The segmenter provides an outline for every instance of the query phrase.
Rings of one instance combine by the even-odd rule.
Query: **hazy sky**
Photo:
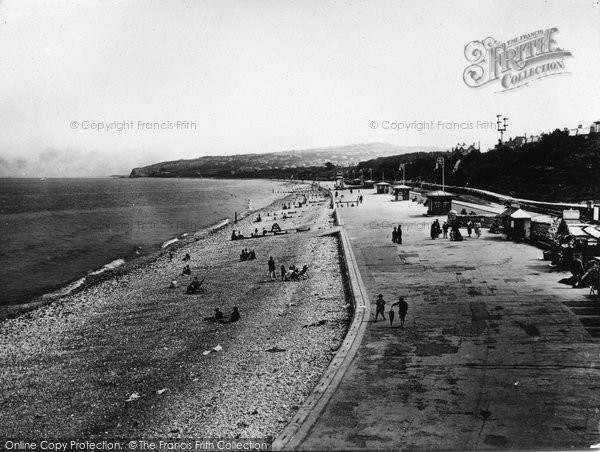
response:
[[[497,113],[510,118],[506,136],[533,134],[600,120],[600,4],[599,0],[495,1],[246,1],[104,1],[4,0],[0,5],[0,175],[97,175],[129,172],[132,167],[167,160],[207,155],[264,152],[373,142],[444,147],[480,141],[483,148],[493,146],[499,135],[495,130],[482,128],[485,122],[495,122]],[[464,47],[470,42],[491,37],[500,42],[555,27],[554,45],[573,53],[564,60],[564,74],[538,79],[521,88],[503,92],[500,80],[476,89],[466,86],[462,75],[468,65]],[[393,123],[429,123],[425,130],[392,130]],[[473,124],[473,129],[447,128],[438,122]]]

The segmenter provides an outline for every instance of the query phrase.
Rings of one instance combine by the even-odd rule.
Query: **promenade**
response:
[[[371,305],[371,312],[361,344],[336,391],[300,445],[298,449],[401,449],[452,450],[536,448],[552,449],[587,448],[600,441],[600,344],[596,338],[600,321],[600,305],[588,297],[588,289],[575,289],[557,282],[567,273],[549,273],[548,263],[539,259],[543,251],[531,245],[508,242],[484,230],[480,239],[466,237],[464,243],[430,238],[429,227],[434,218],[424,216],[426,208],[411,201],[391,202],[391,195],[376,195],[363,190],[364,202],[360,207],[339,208]],[[400,294],[410,303],[406,323],[401,329],[397,316],[392,327],[387,319],[387,311]],[[386,300],[386,321],[374,322],[375,298],[380,292]],[[392,226],[403,224],[403,245],[391,243]]]

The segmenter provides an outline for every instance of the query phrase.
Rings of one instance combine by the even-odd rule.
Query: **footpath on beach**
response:
[[[536,448],[554,449],[587,448],[600,441],[600,343],[589,334],[600,311],[585,289],[574,289],[556,282],[564,275],[549,272],[548,262],[541,260],[542,250],[529,244],[504,241],[497,235],[484,231],[480,239],[467,237],[462,243],[430,238],[430,225],[436,217],[427,217],[424,206],[410,201],[391,202],[391,196],[363,193],[364,201],[361,206],[337,209],[353,251],[354,262],[371,303],[370,315],[363,320],[364,334],[353,359],[346,363],[341,379],[324,407],[311,411],[299,433],[282,447],[299,450],[400,449],[454,450]],[[410,304],[404,328],[399,326],[398,315],[391,326],[387,312],[400,295]],[[375,300],[380,293],[386,301],[386,321],[375,322]],[[403,245],[392,244],[392,228],[402,223]]]

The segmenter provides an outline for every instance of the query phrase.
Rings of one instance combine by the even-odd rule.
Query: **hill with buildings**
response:
[[[205,156],[194,159],[180,160],[158,163],[132,170],[129,177],[292,177],[309,179],[314,178],[322,172],[321,178],[335,167],[351,167],[357,165],[362,160],[407,153],[426,149],[419,147],[396,146],[384,143],[370,143],[331,147],[257,154],[248,154],[224,156]]]
[[[410,154],[374,159],[360,163],[356,169],[372,169],[374,178],[379,179],[383,173],[387,179],[401,177],[400,165],[405,164],[406,180],[438,183],[442,183],[442,170],[444,175],[444,182],[449,185],[464,186],[488,190],[513,196],[544,201],[579,201],[600,199],[600,133],[574,135],[568,130],[557,130],[548,134],[543,134],[535,141],[516,143],[510,140],[486,152],[481,152],[473,146],[455,148],[450,151],[425,154]]]

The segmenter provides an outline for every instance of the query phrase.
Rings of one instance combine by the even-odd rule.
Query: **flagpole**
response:
[[[437,157],[436,162],[436,170],[438,169],[440,162],[442,166],[442,190],[445,194],[445,159],[442,155],[442,157]]]

